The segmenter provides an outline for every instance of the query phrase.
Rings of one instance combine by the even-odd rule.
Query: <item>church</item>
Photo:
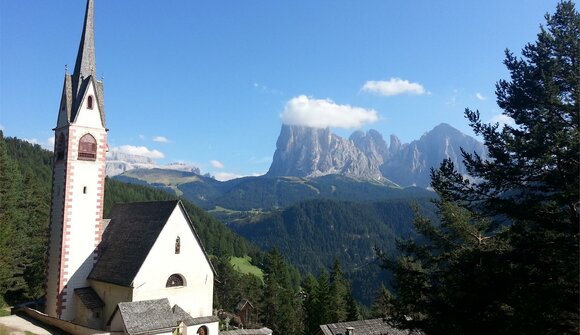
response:
[[[55,132],[54,166],[52,182],[50,236],[46,285],[45,312],[48,316],[91,329],[113,334],[218,334],[218,317],[212,316],[214,279],[216,274],[192,222],[180,201],[171,201],[117,204],[108,218],[103,220],[105,165],[107,146],[107,133],[103,82],[97,78],[94,38],[94,0],[87,0],[83,29],[73,74],[65,73],[63,88]]]

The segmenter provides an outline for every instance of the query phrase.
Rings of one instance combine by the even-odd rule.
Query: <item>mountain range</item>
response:
[[[420,139],[404,144],[394,135],[390,136],[389,146],[380,133],[372,129],[367,132],[356,131],[347,139],[332,133],[329,128],[317,128],[283,125],[277,143],[272,164],[266,175],[271,177],[288,176],[311,178],[333,174],[337,174],[356,179],[382,181],[387,180],[402,187],[411,186],[428,187],[430,183],[430,168],[436,168],[445,159],[451,159],[456,165],[461,173],[465,174],[465,169],[462,163],[461,148],[468,152],[474,152],[485,157],[485,148],[483,144],[447,124],[443,123],[423,135]]]
[[[354,132],[348,139],[339,136],[326,129],[282,125],[273,161],[268,173],[262,176],[240,178],[227,181],[219,181],[207,175],[199,175],[199,169],[186,171],[150,165],[153,168],[141,168],[129,169],[115,178],[124,182],[153,186],[185,198],[208,211],[223,222],[229,224],[250,220],[257,220],[267,212],[287,207],[299,202],[314,199],[326,199],[342,201],[370,202],[394,199],[415,199],[419,197],[433,197],[434,193],[427,190],[430,182],[430,169],[438,167],[443,159],[449,158],[456,164],[460,172],[465,172],[461,159],[461,149],[484,156],[485,150],[481,143],[446,124],[441,124],[411,143],[402,143],[395,135],[391,135],[389,146],[377,130]],[[134,162],[129,166],[140,166]]]
[[[437,168],[443,159],[451,159],[460,173],[467,174],[462,162],[461,149],[485,157],[486,152],[483,144],[447,124],[442,123],[410,143],[402,143],[396,135],[390,135],[388,146],[380,132],[372,129],[366,132],[358,130],[347,139],[334,134],[329,128],[317,128],[298,126],[283,125],[277,141],[272,163],[264,177],[294,177],[310,179],[328,175],[339,175],[357,180],[378,182],[386,185],[430,187],[430,168]],[[155,174],[159,176],[162,170],[173,175],[170,171],[187,172],[189,177],[202,174],[198,167],[177,163],[165,165],[158,165],[150,158],[118,152],[108,153],[106,171],[108,176],[126,175],[128,177],[140,179],[149,182],[151,178],[141,178],[128,171],[135,170],[156,170]],[[138,175],[144,175],[148,172],[137,172]],[[203,177],[211,177],[207,173]]]
[[[119,175],[127,171],[138,169],[158,169],[158,168],[166,170],[189,172],[199,175],[201,172],[198,167],[181,163],[173,163],[165,165],[159,165],[151,158],[139,155],[116,151],[107,152],[106,171],[106,175],[111,177],[114,176]]]

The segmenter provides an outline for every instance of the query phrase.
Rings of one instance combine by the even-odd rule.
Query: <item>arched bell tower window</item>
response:
[[[89,109],[93,109],[93,96],[91,95],[89,95],[87,99],[87,108]]]
[[[97,144],[95,139],[91,134],[87,134],[82,136],[79,142],[78,155],[78,160],[85,160],[94,161],[96,160]]]
[[[185,286],[184,280],[182,276],[178,274],[173,274],[167,279],[166,286],[167,287],[172,287]]]
[[[58,138],[56,142],[55,152],[56,154],[56,160],[59,161],[64,159],[65,157],[65,153],[66,145],[65,138],[64,134],[61,133]]]
[[[175,254],[180,254],[180,238],[178,235],[175,242]]]

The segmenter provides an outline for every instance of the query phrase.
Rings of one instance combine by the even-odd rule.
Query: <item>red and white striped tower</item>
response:
[[[107,148],[107,130],[105,126],[103,83],[96,79],[96,69],[93,22],[94,6],[93,0],[87,0],[83,30],[73,75],[66,73],[55,133],[55,160],[53,172],[50,235],[46,289],[46,311],[48,315],[66,320],[74,320],[76,298],[74,294],[74,289],[88,286],[86,278],[91,270],[97,256],[96,248],[101,239],[104,196],[105,160]]]

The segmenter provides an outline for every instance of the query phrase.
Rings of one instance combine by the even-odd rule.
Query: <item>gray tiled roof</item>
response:
[[[219,322],[219,318],[216,316],[212,316],[198,317],[194,318],[192,317],[180,307],[176,304],[172,309],[174,316],[179,322],[183,322],[187,326],[191,326],[195,325],[206,324],[215,322]]]
[[[225,331],[221,331],[220,330],[219,335],[268,335],[272,334],[272,330],[268,328],[264,327],[263,328],[257,329],[241,329]]]
[[[174,305],[172,311],[173,309],[173,317],[180,322],[183,322],[187,326],[201,325],[201,324],[217,322],[220,320],[217,316],[204,316],[195,318],[190,315],[185,311],[178,305]]]
[[[320,331],[325,335],[346,335],[346,331],[347,327],[353,327],[355,335],[420,335],[423,333],[416,331],[403,330],[395,328],[382,318],[377,319],[361,320],[357,321],[336,323],[323,325],[320,326]]]
[[[99,249],[99,257],[88,277],[90,279],[131,287],[133,280],[171,214],[179,202],[177,200],[169,201],[145,202],[118,204],[113,207],[111,214],[111,220],[104,233]]]
[[[64,104],[64,111],[62,110],[59,111],[59,115],[64,112],[66,118],[67,124],[71,122],[71,112],[73,103],[72,102],[72,78],[70,74],[65,74],[65,79],[63,85],[63,95],[61,99],[61,104]]]
[[[94,0],[87,0],[83,29],[74,70],[73,76],[77,78],[83,77],[86,78],[96,73],[96,61],[94,39]],[[75,89],[79,90],[76,86]]]
[[[106,127],[105,111],[104,96],[104,85],[102,81],[96,80],[95,79],[96,87],[96,95],[97,95],[96,99],[99,107],[101,119],[103,127]]]
[[[122,318],[127,333],[134,334],[148,332],[158,330],[170,329],[177,326],[178,322],[173,318],[173,314],[167,298],[162,299],[130,302],[122,302],[117,305]]]
[[[120,313],[127,333],[132,334],[140,334],[144,333],[153,334],[158,332],[167,331],[177,326],[182,322],[188,326],[218,322],[219,318],[213,316],[193,318],[186,312],[177,305],[171,308],[168,299],[163,299],[129,302],[123,302],[118,304],[118,310]]]
[[[103,302],[95,291],[90,287],[86,287],[82,288],[78,288],[73,291],[80,299],[86,307],[88,309],[93,309],[100,308],[104,306]]]

